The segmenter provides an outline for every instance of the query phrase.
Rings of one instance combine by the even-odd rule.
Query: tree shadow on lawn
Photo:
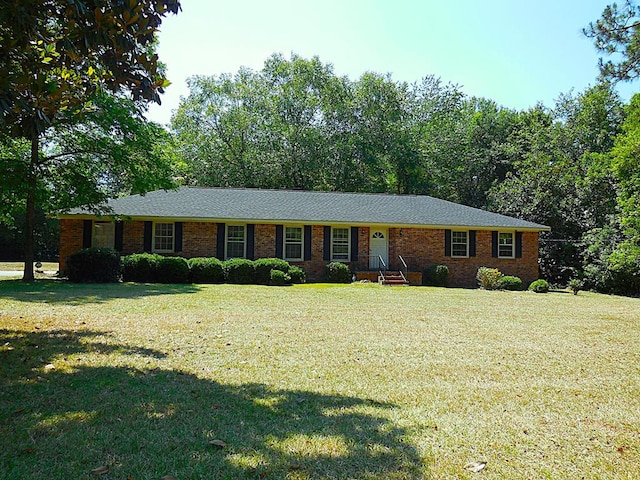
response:
[[[38,303],[78,305],[97,303],[102,303],[114,299],[129,299],[141,297],[160,295],[195,293],[201,290],[199,286],[192,284],[161,284],[115,283],[85,284],[56,280],[49,281],[45,280],[27,283],[17,280],[1,280],[0,285],[0,298],[8,298],[18,301]]]
[[[102,465],[110,468],[104,479],[158,479],[170,474],[179,479],[221,478],[236,479],[320,479],[339,478],[422,479],[426,468],[413,446],[405,442],[408,432],[386,419],[384,414],[395,406],[360,398],[303,391],[274,389],[262,384],[224,385],[186,372],[158,369],[142,369],[126,365],[127,357],[120,362],[126,366],[88,366],[71,358],[66,369],[64,357],[86,353],[95,361],[96,346],[91,337],[103,336],[102,332],[34,332],[1,330],[0,340],[0,479],[19,478],[75,479],[94,478],[90,471]],[[163,353],[121,345],[104,345],[100,353],[120,352],[126,355],[141,355],[162,358]],[[211,444],[212,440],[222,440],[227,445],[222,447]]]

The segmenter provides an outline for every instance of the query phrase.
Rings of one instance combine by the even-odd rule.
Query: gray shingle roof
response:
[[[217,221],[234,221],[250,223],[297,223],[320,224],[379,225],[456,227],[481,227],[532,230],[549,230],[546,226],[426,196],[280,190],[209,188],[183,187],[174,191],[159,190],[142,195],[136,195],[110,200],[108,204],[116,215],[135,218]],[[87,210],[76,209],[60,217],[91,214]]]

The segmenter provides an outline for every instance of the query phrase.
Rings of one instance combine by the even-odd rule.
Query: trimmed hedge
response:
[[[272,283],[271,271],[278,270],[284,273],[288,273],[291,267],[287,261],[277,258],[262,258],[254,261],[255,275],[255,281],[257,284],[268,285]]]
[[[192,258],[187,261],[190,269],[190,279],[192,283],[209,284],[215,284],[224,283],[225,279],[223,265],[221,261],[214,257],[198,257],[196,258]]]
[[[292,266],[284,260],[275,258],[260,259],[256,261],[237,258],[223,262],[213,257],[199,257],[188,259],[181,257],[166,257],[155,254],[144,253],[128,255],[122,258],[119,263],[124,281],[147,283],[212,283],[255,284],[274,285],[272,272],[279,271],[285,274],[286,284],[295,283],[304,283],[306,279],[306,272],[298,266]],[[280,282],[282,277],[277,273],[275,282]],[[346,265],[341,264],[344,268],[349,269]]]
[[[536,293],[547,293],[549,290],[549,285],[547,281],[543,279],[538,279],[531,283],[528,289],[528,290],[532,291]]]
[[[189,266],[186,259],[182,257],[162,257],[159,261],[156,268],[156,277],[159,283],[189,283],[189,279],[190,275]]]
[[[270,284],[276,286],[282,286],[291,284],[291,277],[286,273],[278,269],[274,269],[270,271]]]
[[[86,283],[103,283],[120,282],[121,268],[120,256],[117,250],[106,248],[96,248],[94,247],[80,250],[70,255],[67,259],[66,266],[68,279],[73,282]]]
[[[352,275],[348,265],[340,262],[331,262],[325,266],[325,277],[328,283],[352,283]]]
[[[523,286],[522,280],[516,276],[508,276],[508,275],[500,278],[497,283],[497,288],[502,290],[517,291],[522,290]]]
[[[427,266],[423,271],[422,284],[426,286],[435,286],[446,287],[448,284],[449,270],[446,265],[438,264]]]
[[[295,284],[301,284],[306,282],[306,272],[301,268],[297,266],[290,266],[288,273],[291,279],[291,282]]]
[[[255,270],[253,261],[246,259],[234,258],[236,259],[231,259],[224,262],[225,281],[232,284],[251,284],[255,283]]]
[[[158,281],[157,274],[157,268],[160,261],[163,257],[157,254],[142,253],[140,254],[134,254],[122,257],[121,261],[123,281],[128,282],[153,283]]]

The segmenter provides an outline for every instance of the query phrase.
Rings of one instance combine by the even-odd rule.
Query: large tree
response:
[[[505,179],[489,191],[490,209],[548,225],[552,228],[552,239],[543,233],[541,240],[541,271],[546,278],[558,282],[565,282],[582,268],[583,250],[583,236],[589,231],[606,226],[615,212],[616,194],[615,183],[606,154],[612,146],[624,118],[620,99],[609,84],[599,84],[576,96],[569,94],[560,96],[554,109],[544,110],[538,107],[522,114],[520,126],[512,135],[515,144],[521,146],[519,157]]]
[[[155,35],[166,13],[177,13],[180,8],[179,0],[10,0],[0,3],[0,130],[10,138],[29,142],[29,163],[22,166],[26,214],[25,257],[24,281],[33,281],[33,225],[38,195],[43,186],[43,173],[55,167],[49,162],[62,157],[41,152],[44,136],[53,128],[79,124],[84,116],[97,108],[91,102],[100,90],[130,95],[140,108],[148,101],[159,101],[159,95],[167,84],[154,51]],[[90,183],[80,186],[78,193],[94,192],[100,187],[102,179],[93,177]],[[80,177],[89,180],[85,174]]]
[[[616,3],[606,6],[600,19],[593,23],[583,30],[586,36],[594,39],[596,49],[610,58],[606,60],[602,58],[598,61],[602,78],[609,81],[630,80],[637,78],[640,74],[640,8],[633,0],[625,0],[620,8]]]
[[[335,75],[331,64],[323,64],[318,58],[306,59],[294,54],[288,59],[276,54],[268,58],[260,72],[242,68],[237,73],[208,77],[194,77],[189,80],[190,95],[183,100],[172,121],[188,181],[204,185],[307,189],[432,194],[455,199],[455,188],[438,187],[461,170],[460,154],[464,149],[468,117],[464,109],[464,96],[456,87],[442,84],[436,77],[427,77],[420,83],[413,85],[392,80],[391,76],[367,72],[355,81]]]

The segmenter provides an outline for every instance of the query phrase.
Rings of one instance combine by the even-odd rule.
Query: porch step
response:
[[[409,285],[409,282],[404,278],[400,272],[387,271],[384,275],[379,277],[379,282],[381,285],[398,286],[404,286]]]

